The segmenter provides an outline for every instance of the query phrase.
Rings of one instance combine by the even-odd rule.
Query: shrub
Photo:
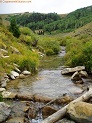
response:
[[[53,50],[51,49],[47,49],[46,51],[46,55],[49,56],[54,54]]]
[[[60,50],[60,46],[58,41],[55,41],[53,38],[46,37],[42,38],[39,42],[39,45],[44,48],[45,52],[46,50],[46,55],[53,55],[58,54]]]
[[[20,41],[26,43],[27,45],[31,45],[35,42],[34,41],[38,40],[36,36],[36,34],[34,34],[32,30],[27,27],[21,27],[20,30],[21,34],[20,39]]]
[[[13,19],[11,19],[10,26],[9,30],[11,30],[9,31],[13,33],[13,37],[14,36],[18,38],[20,35],[20,31],[18,25],[17,26],[16,21],[13,17]]]

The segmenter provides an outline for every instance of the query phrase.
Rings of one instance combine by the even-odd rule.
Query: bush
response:
[[[83,65],[85,66],[87,71],[90,72],[92,72],[92,41],[90,40],[89,40],[85,42],[84,41],[86,37],[84,38],[83,36],[84,40],[80,40],[78,39],[72,38],[68,40],[67,39],[66,52],[67,52],[64,58],[65,58],[65,65],[72,66],[72,67],[76,66]]]
[[[22,71],[26,69],[27,70],[32,72],[33,73],[37,72],[36,71],[37,66],[37,62],[36,62],[30,58],[29,59],[25,58],[24,59],[20,61],[20,68]]]
[[[42,48],[43,47],[46,53],[46,55],[53,55],[58,54],[60,50],[60,46],[58,41],[55,41],[53,38],[45,37],[41,39],[40,38],[39,44]]]
[[[20,30],[21,34],[20,39],[20,41],[26,43],[28,46],[33,44],[34,42],[34,41],[38,40],[36,36],[32,31],[32,30],[27,27],[21,27]]]
[[[16,24],[16,20],[15,19],[11,19],[10,26],[9,30],[11,30],[9,31],[13,33],[13,37],[14,36],[18,38],[19,38],[20,34],[20,31],[18,25]]]
[[[49,56],[54,54],[53,50],[51,49],[47,49],[46,51],[46,55]]]

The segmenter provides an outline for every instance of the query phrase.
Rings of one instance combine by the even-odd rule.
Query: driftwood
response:
[[[67,105],[61,109],[59,110],[55,113],[51,115],[41,122],[42,123],[54,123],[59,120],[65,116],[67,112],[67,108],[69,104]],[[91,96],[92,98],[92,88],[90,88],[89,91],[88,91],[78,98],[72,101],[73,102],[81,101],[85,101],[89,99]],[[70,103],[71,103],[71,102],[70,101]]]

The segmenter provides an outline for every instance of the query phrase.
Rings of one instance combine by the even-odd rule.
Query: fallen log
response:
[[[67,105],[53,114],[51,115],[41,122],[42,123],[54,123],[59,120],[65,116],[67,112],[67,108],[69,104]],[[81,101],[85,101],[89,99],[91,96],[92,98],[92,88],[90,88],[89,91],[88,91],[78,98],[72,101],[73,102]],[[71,103],[71,102],[70,101],[70,103]]]
[[[48,105],[49,105],[57,100],[59,98],[56,98],[52,100],[45,105],[40,108],[41,109],[47,106]]]

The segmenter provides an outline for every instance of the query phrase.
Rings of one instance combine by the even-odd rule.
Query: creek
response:
[[[28,77],[29,78],[21,79],[17,79],[8,83],[7,90],[12,92],[25,93],[23,92],[27,93],[38,94],[36,93],[41,94],[49,96],[54,97],[61,95],[64,93],[70,93],[72,94],[78,90],[80,90],[80,88],[73,84],[70,78],[72,76],[67,76],[61,75],[61,70],[62,70],[64,66],[63,65],[63,57],[65,54],[65,49],[64,47],[60,48],[62,49],[60,53],[58,54],[60,55],[47,57],[41,59],[40,67],[40,71],[36,75]]]
[[[24,79],[17,79],[9,82],[7,86],[7,90],[11,92],[16,92],[22,94],[20,93],[25,93],[30,94],[28,93],[35,94],[39,94],[53,98],[55,98],[59,96],[61,96],[66,93],[71,94],[69,95],[75,96],[75,93],[82,91],[81,88],[76,86],[71,80],[71,76],[67,76],[61,75],[61,70],[62,70],[64,66],[63,67],[64,62],[63,57],[65,54],[65,47],[61,47],[61,53],[60,51],[59,55],[46,57],[46,56],[41,59],[39,69],[40,67],[38,74],[31,76],[28,77]],[[14,107],[12,111],[12,117],[19,117],[24,115],[22,111],[21,110],[21,106],[26,104],[21,104],[21,102],[14,100],[16,101],[7,102],[14,106],[11,107]],[[33,123],[38,123],[38,121],[33,119],[34,120],[29,122]],[[40,114],[39,119],[41,118],[42,120],[42,115],[39,111]]]

